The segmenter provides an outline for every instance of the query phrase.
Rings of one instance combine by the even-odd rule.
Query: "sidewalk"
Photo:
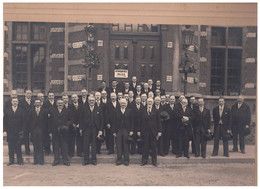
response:
[[[158,155],[158,160],[157,160],[159,164],[185,164],[208,163],[255,163],[256,157],[256,150],[257,150],[255,145],[246,145],[246,153],[244,154],[237,152],[232,152],[232,144],[229,144],[230,153],[229,154],[230,157],[223,156],[223,146],[221,141],[220,143],[218,156],[211,156],[213,149],[213,145],[207,145],[207,156],[204,160],[202,157],[194,157],[194,154],[190,154],[190,160],[184,157],[176,158],[171,152],[169,155],[162,157]],[[116,162],[116,154],[108,155],[107,154],[108,151],[105,149],[105,145],[102,145],[101,154],[97,154],[97,162],[100,163],[112,163],[112,164]],[[24,163],[27,164],[33,164],[33,156],[32,154],[33,150],[33,145],[30,146],[31,152],[30,156],[24,154],[24,146],[22,146],[23,155]],[[130,164],[141,164],[141,155],[136,154],[134,155],[130,155]],[[4,144],[3,149],[3,155],[4,153],[3,162],[5,164],[9,162],[8,154],[8,146]],[[82,157],[75,156],[70,160],[72,164],[82,164]],[[44,156],[45,164],[51,164],[53,161],[53,154]],[[149,161],[151,164],[151,159],[149,156]]]

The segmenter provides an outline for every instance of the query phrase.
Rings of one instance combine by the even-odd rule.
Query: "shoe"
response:
[[[64,165],[69,166],[70,166],[70,162],[63,162]]]
[[[245,154],[245,151],[243,150],[240,152],[243,154]]]
[[[78,157],[83,157],[83,155],[81,154],[77,154]]]
[[[42,162],[38,163],[41,165],[44,165],[44,163]]]
[[[10,162],[6,165],[9,166],[14,164],[14,162]]]
[[[180,154],[176,155],[176,158],[183,157],[181,156],[183,155]]]
[[[24,163],[22,162],[18,162],[18,165],[24,165]]]
[[[162,153],[158,154],[163,157],[166,156]]]
[[[231,151],[235,152],[238,152],[238,149],[234,149]]]
[[[202,156],[203,159],[207,158],[205,157],[207,156]]]
[[[217,156],[219,154],[214,154],[214,153],[210,156]]]
[[[92,160],[92,165],[97,165],[97,161],[96,160]]]
[[[37,165],[38,163],[39,162],[34,162],[33,165]]]
[[[59,161],[54,161],[52,164],[52,166],[55,166],[59,164]]]
[[[117,166],[121,165],[122,163],[122,161],[121,160],[117,160],[116,165]]]
[[[45,155],[50,155],[52,153],[49,151],[45,151]]]
[[[195,157],[199,157],[201,155],[195,154]]]
[[[191,157],[189,155],[185,155],[187,156],[183,156],[186,157],[188,159]]]
[[[129,166],[129,162],[128,161],[124,161],[124,165],[127,166]]]
[[[153,164],[152,162],[153,166],[157,167],[157,163],[153,162]]]
[[[143,166],[147,164],[147,162],[143,162],[139,165],[142,166]]]
[[[89,161],[83,161],[82,165],[85,166],[85,165],[89,165],[90,164]]]
[[[224,155],[225,157],[229,157],[229,155]]]
[[[109,155],[114,153],[115,152],[109,151],[108,154]]]

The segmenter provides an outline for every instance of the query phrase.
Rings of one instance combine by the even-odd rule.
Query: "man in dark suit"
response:
[[[104,80],[101,81],[101,86],[98,90],[98,92],[102,93],[102,91],[106,91],[107,95],[109,95],[109,91],[110,92],[108,87],[107,86],[106,81]]]
[[[64,103],[64,107],[67,109],[70,109],[71,107],[71,105],[69,101],[69,97],[68,94],[64,93],[62,96],[62,99]]]
[[[129,81],[125,81],[127,82],[124,82],[124,87],[122,91],[123,94],[128,94],[130,90],[130,86]]]
[[[102,132],[104,133],[107,127],[106,128],[107,118],[108,120],[107,116],[108,100],[107,96],[107,92],[105,91],[101,91],[101,106],[103,113],[103,118],[104,122],[103,120],[104,125],[103,126],[104,130]],[[106,142],[106,147],[108,151],[109,149],[109,147],[107,143]],[[100,144],[101,146],[101,143]]]
[[[105,119],[106,108],[106,104],[102,103],[101,97],[101,93],[100,92],[96,92],[95,95],[96,102],[96,106],[102,113],[102,118],[103,122],[102,123],[104,124],[106,122]],[[101,154],[101,146],[102,142],[99,139],[98,137],[96,143],[96,149],[97,147],[96,152],[97,154]],[[104,130],[104,126],[103,124],[102,127]],[[104,133],[104,132],[102,129],[102,133]]]
[[[231,112],[229,108],[224,105],[224,98],[222,97],[220,97],[218,101],[219,105],[213,109],[214,130],[214,145],[213,152],[212,156],[216,156],[218,155],[219,143],[220,138],[222,138],[223,142],[224,156],[229,157],[229,153],[228,140],[226,136],[226,135],[231,133],[231,127],[232,121]]]
[[[128,102],[127,107],[131,108],[135,105],[134,96],[134,92],[130,90],[128,96]]]
[[[144,143],[143,148],[142,161],[141,166],[147,165],[149,152],[149,147],[151,147],[152,163],[155,166],[157,166],[157,154],[156,143],[159,137],[161,137],[162,133],[161,119],[159,113],[153,106],[153,102],[154,102],[152,98],[148,98],[147,101],[147,107],[142,110],[141,115],[141,123],[139,128],[138,129],[137,135],[141,137],[142,134]]]
[[[78,101],[78,95],[76,94],[72,94],[71,99],[72,99],[72,103],[69,109],[72,119],[72,124],[69,129],[69,149],[68,153],[70,157],[72,157],[74,156],[75,148],[75,144],[76,142],[77,150],[77,156],[82,157],[83,149],[83,137],[81,136],[80,135],[79,129],[81,114],[83,110],[83,104],[80,104]]]
[[[16,152],[17,158],[17,162],[19,165],[23,165],[23,161],[21,149],[21,138],[22,138],[25,125],[25,117],[24,110],[18,106],[18,98],[13,98],[11,101],[11,107],[7,107],[4,111],[4,131],[3,135],[8,137],[7,138],[8,144],[9,158],[9,162],[7,165],[9,166],[13,164],[14,164],[14,155]]]
[[[135,98],[138,96],[140,97],[142,93],[142,89],[141,85],[137,85],[136,88],[135,92],[134,90]]]
[[[84,109],[82,115],[82,121],[80,125],[80,133],[83,134],[83,149],[84,157],[82,165],[87,165],[91,163],[94,165],[97,165],[96,152],[96,141],[98,136],[99,138],[102,134],[103,126],[103,119],[102,110],[95,105],[96,100],[94,96],[90,95],[88,98],[88,106],[84,107]],[[89,150],[91,144],[91,157],[92,161],[90,163],[89,154]]]
[[[11,102],[12,98],[17,98],[18,97],[17,92],[16,90],[11,90],[10,95],[10,99],[9,100],[5,102],[4,106],[4,110],[5,109],[12,106]]]
[[[155,86],[154,90],[154,94],[156,94],[156,90],[159,90],[160,92],[160,96],[163,95],[165,95],[165,90],[161,88],[161,84],[160,80],[157,80]]]
[[[48,117],[50,117],[50,113],[53,109],[57,108],[57,106],[54,93],[51,91],[49,91],[48,94],[48,98],[43,104],[42,108],[46,109],[48,112]],[[43,136],[44,140],[43,144],[44,146],[44,150],[46,155],[49,155],[51,152],[50,145],[51,147],[51,140],[49,134],[49,130],[45,127]],[[50,118],[48,124],[50,127]]]
[[[130,83],[130,90],[131,90],[135,93],[136,92],[136,88],[138,84],[137,82],[137,78],[138,77],[134,76],[133,75],[132,80]]]
[[[112,99],[108,102],[106,115],[106,126],[105,130],[106,134],[106,143],[108,147],[108,155],[113,154],[114,152],[114,138],[112,130],[112,126],[116,124],[116,114],[117,108],[118,110],[120,106],[117,100],[117,98],[116,93],[112,92],[111,94],[110,92],[110,99]]]
[[[141,97],[139,96],[137,96],[135,100],[135,104],[130,108],[132,108],[133,116],[134,127],[133,131],[134,133],[133,137],[134,139],[130,144],[130,154],[135,154],[136,152],[136,144],[137,146],[137,152],[138,154],[142,154],[142,142],[137,142],[137,130],[140,126],[140,121],[142,109],[145,107],[141,105]]]
[[[248,105],[244,103],[244,99],[242,95],[240,95],[237,99],[237,103],[235,103],[232,107],[231,111],[232,117],[232,124],[233,142],[233,151],[236,152],[238,151],[238,135],[239,137],[239,144],[241,153],[245,153],[245,141],[244,143],[245,135],[245,128],[249,129],[249,127],[251,120],[251,114],[250,109]]]
[[[68,143],[69,127],[71,124],[71,116],[69,112],[69,110],[64,107],[64,103],[62,99],[58,99],[60,100],[57,100],[57,108],[53,108],[50,113],[50,125],[49,130],[50,136],[52,139],[53,150],[54,156],[54,161],[52,165],[53,166],[55,166],[59,164],[60,160],[60,151],[62,156],[63,164],[67,166],[70,166],[70,164],[68,156]]]
[[[188,103],[187,99],[183,99],[181,102],[181,106],[175,108],[177,108],[176,112],[177,110],[176,118],[178,119],[179,125],[177,128],[178,138],[178,142],[179,146],[178,153],[176,156],[177,158],[182,156],[182,151],[184,152],[184,156],[189,159],[190,158],[189,153],[189,139],[192,134],[192,125],[191,125],[193,117],[193,113],[189,106],[188,107]]]
[[[148,79],[147,84],[148,82],[148,87],[149,91],[154,91],[154,84],[152,79]]]
[[[111,84],[111,87],[109,89],[109,93],[112,93],[113,92],[117,94],[120,90],[119,90],[118,86],[118,82],[115,80],[113,80]]]
[[[41,106],[43,106],[44,100],[44,94],[42,93],[38,93],[37,96],[37,100],[38,98],[41,102]]]
[[[196,98],[193,96],[190,97],[190,101],[189,105],[193,112],[194,114],[194,110],[195,112],[198,108],[198,106]],[[192,153],[196,154],[195,153],[195,147],[196,149],[195,145],[195,141],[194,143],[195,137],[194,139],[195,133],[194,134],[195,130],[193,129],[193,134],[190,139],[191,142],[192,140],[192,146],[191,144],[192,148]],[[192,125],[193,128],[196,127],[195,123],[196,124],[195,118],[194,120],[193,118]]]
[[[146,93],[143,93],[141,96],[141,104],[144,106],[148,105],[147,104],[147,97]]]
[[[28,119],[29,113],[34,107],[34,101],[32,99],[32,91],[30,90],[26,90],[25,95],[26,96],[19,101],[19,105],[24,111],[26,119],[25,122],[24,139],[25,151],[26,155],[30,155],[30,120]]]
[[[205,139],[205,135],[210,133],[211,132],[210,127],[211,119],[210,114],[210,110],[205,107],[204,105],[205,103],[203,98],[198,99],[199,107],[195,109],[194,110],[194,116],[195,124],[193,125],[194,131],[195,142],[194,140],[195,148],[195,157],[199,157],[201,153],[202,158],[206,158],[206,150],[207,140]]]
[[[81,92],[81,96],[78,101],[80,105],[81,103],[83,106],[87,106],[88,104],[87,105],[88,101],[88,91],[86,89],[82,89]]]
[[[171,95],[170,98],[169,104],[165,104],[164,106],[170,117],[170,118],[165,125],[165,132],[163,133],[164,143],[164,154],[167,155],[168,155],[170,147],[170,142],[172,146],[172,153],[176,154],[177,155],[179,150],[178,139],[178,133],[177,128],[180,123],[179,123],[180,121],[176,118],[177,108],[175,104],[175,96]]]
[[[120,108],[116,113],[116,120],[114,126],[113,125],[112,130],[114,137],[116,137],[117,157],[116,165],[119,165],[123,163],[124,165],[128,166],[129,164],[129,148],[128,137],[133,135],[133,119],[132,110],[129,108],[127,108],[127,101],[124,97],[120,101]],[[122,159],[122,155],[124,152],[124,159]]]
[[[29,116],[31,132],[32,136],[32,140],[34,149],[34,165],[38,164],[43,165],[44,163],[44,159],[43,140],[43,132],[46,128],[47,127],[48,129],[48,112],[46,109],[42,108],[42,104],[40,99],[36,99],[34,104],[35,106],[35,108],[30,111]]]
[[[145,93],[148,97],[148,94],[151,90],[150,91],[148,83],[144,83],[143,86],[142,90],[142,94]]]

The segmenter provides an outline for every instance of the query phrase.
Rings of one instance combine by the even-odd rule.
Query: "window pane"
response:
[[[225,66],[225,50],[223,49],[212,48],[211,51],[211,93],[214,94],[218,95],[223,94],[224,90],[224,86]]]
[[[225,38],[226,29],[221,27],[212,27],[212,45],[217,46],[225,46],[226,44],[226,36]]]
[[[115,49],[115,58],[118,59],[119,59],[119,46],[116,46]]]
[[[124,58],[128,58],[128,47],[126,45],[124,48]]]
[[[242,50],[238,49],[229,49],[228,52],[228,72],[227,85],[228,95],[231,91],[232,92],[240,93],[241,77],[241,64]]]
[[[31,35],[32,40],[39,41],[44,41],[45,39],[46,32],[45,25],[44,23],[32,23],[32,28]]]
[[[242,28],[229,28],[228,39],[228,45],[231,46],[242,46]]]
[[[28,30],[28,23],[14,23],[13,30],[13,34],[14,40],[18,40],[19,41],[24,40],[22,41],[27,40]]]

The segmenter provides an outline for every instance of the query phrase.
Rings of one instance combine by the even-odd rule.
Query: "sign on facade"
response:
[[[166,78],[167,83],[168,82],[172,82],[172,76],[171,75],[167,75]]]
[[[81,81],[82,79],[86,79],[86,75],[69,75],[68,78],[69,80],[74,81]]]
[[[81,42],[76,42],[72,43],[72,48],[80,48],[84,45],[86,45],[86,41],[79,41]]]
[[[246,58],[245,62],[248,63],[255,63],[256,62],[255,58]]]
[[[251,38],[253,37],[254,39],[256,37],[256,33],[248,33],[247,32],[246,37]]]
[[[206,83],[204,82],[200,82],[199,85],[199,87],[204,88],[206,87]]]
[[[98,46],[103,46],[103,40],[98,40]]]
[[[207,62],[207,57],[200,57],[200,62]]]
[[[64,84],[64,80],[51,80],[50,83],[52,85],[63,85]]]
[[[97,75],[97,80],[100,81],[103,79],[103,75]]]
[[[126,69],[115,69],[114,72],[114,77],[117,78],[128,78],[128,70]]]
[[[173,42],[168,42],[167,44],[167,48],[173,48]]]
[[[64,27],[57,27],[55,28],[50,28],[50,32],[64,32]]]
[[[255,88],[255,84],[253,83],[246,83],[245,86],[246,89],[253,88]]]
[[[50,58],[64,58],[64,54],[52,54],[51,53]]]
[[[207,32],[205,31],[201,31],[200,34],[200,36],[207,36]]]
[[[194,83],[194,78],[192,77],[187,77],[187,83]]]

